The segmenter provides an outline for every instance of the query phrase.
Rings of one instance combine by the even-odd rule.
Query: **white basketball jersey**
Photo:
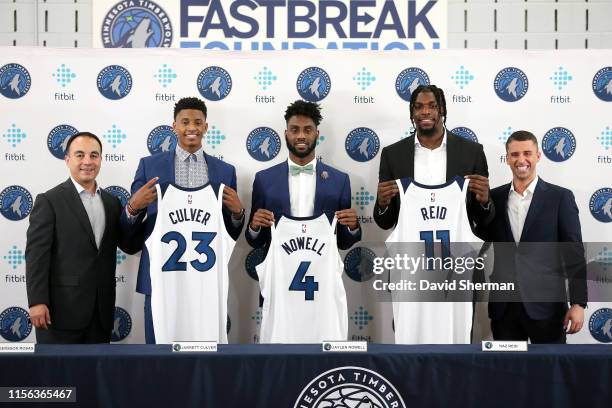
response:
[[[342,280],[343,264],[338,252],[335,232],[336,218],[330,223],[326,214],[317,217],[297,218],[282,216],[275,227],[271,226],[271,242],[265,261],[256,267],[260,287],[264,300],[260,339],[260,343],[314,343],[330,340],[346,340],[348,329],[347,302],[345,290]]]
[[[468,189],[469,180],[456,177],[444,184],[436,186],[426,186],[409,179],[402,180],[409,185],[405,188],[401,180],[395,180],[400,190],[399,194],[401,203],[398,222],[393,232],[387,239],[386,243],[424,243],[422,254],[428,252],[427,245],[432,252],[435,242],[443,244],[437,250],[445,246],[450,249],[451,243],[483,243],[472,232],[466,209],[466,196]],[[393,308],[396,344],[469,344],[472,324],[472,302],[443,302],[393,301]],[[440,254],[430,254],[435,256]]]
[[[227,344],[227,331],[228,264],[235,242],[226,231],[222,213],[222,195],[224,184],[220,184],[218,196],[210,184],[198,189],[182,189],[170,184],[163,195],[157,184],[158,210],[155,226],[146,243],[150,261],[151,295],[151,310],[156,343],[167,344],[176,341],[215,341]]]

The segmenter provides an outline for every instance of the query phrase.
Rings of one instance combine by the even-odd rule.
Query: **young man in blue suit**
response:
[[[257,173],[253,184],[252,199],[252,206],[248,227],[245,232],[248,243],[254,247],[267,247],[271,240],[270,227],[283,214],[299,217],[316,216],[324,212],[331,221],[335,214],[338,220],[337,241],[339,249],[347,249],[362,238],[356,210],[351,208],[351,198],[350,181],[347,174],[316,160],[315,147],[319,135],[318,126],[322,119],[319,104],[298,100],[288,106],[284,116],[287,126],[285,135],[289,156],[288,160]]]
[[[529,340],[533,343],[566,343],[566,335],[580,331],[583,325],[587,298],[586,269],[579,216],[573,193],[569,190],[544,181],[536,174],[536,166],[541,156],[536,137],[528,131],[516,131],[506,141],[507,162],[512,172],[512,182],[493,189],[491,195],[496,211],[494,219],[482,233],[487,241],[493,242],[495,253],[492,281],[515,283],[515,292],[509,297],[503,297],[492,292],[489,301],[489,314],[493,335],[496,340]],[[566,291],[566,279],[569,287],[569,300]]]
[[[196,188],[211,182],[225,184],[223,195],[223,214],[225,225],[232,238],[237,239],[241,232],[244,222],[244,210],[236,191],[236,172],[233,166],[205,153],[202,144],[202,140],[208,128],[207,117],[207,109],[204,101],[197,98],[190,97],[181,99],[175,104],[173,128],[177,138],[177,149],[142,158],[138,166],[131,188],[132,195],[122,215],[121,223],[123,228],[127,233],[136,235],[144,230],[145,239],[150,235],[154,227],[157,213],[157,197],[155,184],[173,183],[181,187]],[[145,334],[147,343],[154,343],[150,306],[151,285],[150,281],[148,252],[144,250],[141,257],[136,290],[145,295]]]

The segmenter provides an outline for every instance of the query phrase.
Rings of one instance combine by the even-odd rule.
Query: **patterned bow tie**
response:
[[[314,171],[313,166],[312,164],[309,164],[305,166],[299,166],[291,165],[290,168],[290,173],[292,176],[296,176],[302,173],[309,175],[312,175]]]

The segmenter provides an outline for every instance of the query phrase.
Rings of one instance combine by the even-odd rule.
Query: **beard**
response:
[[[311,154],[314,150],[316,146],[316,142],[317,140],[315,139],[312,144],[309,145],[308,148],[303,151],[299,151],[291,144],[289,142],[286,136],[285,136],[287,148],[292,154],[299,158],[304,158]]]

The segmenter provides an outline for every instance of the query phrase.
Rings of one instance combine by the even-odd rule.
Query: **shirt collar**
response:
[[[511,184],[510,193],[510,194],[514,193],[522,197],[525,197],[529,195],[533,195],[537,184],[539,180],[539,176],[536,175],[536,176],[532,182],[528,185],[523,194],[520,194],[515,190],[513,181]]]
[[[175,153],[179,161],[186,161],[191,154],[191,153],[187,151],[181,147],[177,144],[176,148],[175,149]],[[198,161],[205,160],[203,146],[193,153],[196,157]]]
[[[79,195],[80,195],[85,191],[89,192],[82,186],[71,176],[70,179],[75,187]],[[96,182],[96,188],[95,192],[96,194],[100,194],[100,187],[99,187]]]
[[[447,132],[445,128],[443,128],[443,138],[440,146],[434,150],[444,147],[446,147],[447,141]],[[422,148],[424,147],[420,144],[420,143],[418,138],[415,132],[415,139],[414,137],[415,143],[415,149]]]
[[[303,165],[300,165],[294,162],[289,158],[288,159],[288,165],[291,166],[304,167],[308,165],[312,164],[313,170],[316,171],[316,168],[317,160],[315,156],[311,161]]]

